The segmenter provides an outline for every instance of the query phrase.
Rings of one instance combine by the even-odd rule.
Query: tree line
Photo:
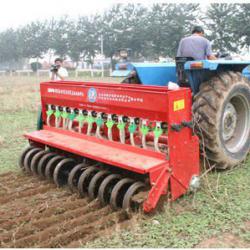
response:
[[[245,47],[249,47],[250,43],[250,4],[210,4],[204,12],[199,4],[172,4],[162,3],[160,4],[153,4],[147,7],[140,4],[116,4],[102,14],[98,14],[90,16],[82,16],[77,19],[72,19],[68,16],[64,16],[58,19],[53,19],[42,21],[35,21],[15,29],[10,28],[0,33],[0,63],[13,62],[21,60],[24,58],[42,58],[44,54],[50,53],[54,53],[63,58],[70,57],[74,62],[85,61],[91,62],[97,53],[101,53],[100,39],[103,38],[103,52],[106,57],[112,58],[119,48],[130,48],[132,52],[132,57],[135,58],[153,59],[160,56],[174,57],[180,40],[183,37],[190,34],[192,27],[196,24],[201,24],[205,28],[208,39],[213,42],[213,49],[219,51],[238,52]]]

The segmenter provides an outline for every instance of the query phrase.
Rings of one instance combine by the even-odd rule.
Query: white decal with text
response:
[[[48,88],[48,93],[52,93],[64,95],[79,96],[84,96],[84,93],[80,91],[67,90],[63,89]]]
[[[129,103],[133,102],[142,103],[144,102],[143,98],[132,97],[128,95],[116,94],[101,93],[99,94],[98,95],[98,100],[112,101],[121,102]]]

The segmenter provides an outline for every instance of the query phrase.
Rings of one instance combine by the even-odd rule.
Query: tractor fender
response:
[[[195,68],[193,69],[192,66],[195,63],[201,63],[202,65],[203,66],[198,69],[200,69],[212,71],[228,71],[228,70],[240,72],[249,65],[250,65],[250,61],[231,60],[225,60],[222,59],[218,60],[208,60],[190,61],[186,62],[184,67],[185,69],[186,70],[196,70]]]

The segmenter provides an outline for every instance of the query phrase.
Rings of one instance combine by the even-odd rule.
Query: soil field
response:
[[[97,201],[90,202],[87,198],[80,200],[76,194],[71,194],[67,188],[56,189],[55,185],[31,176],[24,176],[17,165],[19,157],[23,149],[27,144],[27,140],[23,138],[23,133],[36,130],[37,110],[40,104],[39,82],[47,80],[47,78],[7,76],[0,78],[0,165],[0,247],[62,247],[119,248],[153,248],[160,247],[164,248],[223,247],[250,247],[250,194],[249,190],[250,184],[250,155],[244,163],[229,171],[212,171],[203,176],[199,192],[192,194],[188,193],[171,204],[165,202],[162,210],[150,215],[144,215],[138,214],[131,216],[119,211],[114,213],[109,207],[101,207]],[[85,78],[76,79],[82,81],[106,82],[115,80],[110,78]]]
[[[129,226],[132,222],[134,218],[123,211],[112,211],[109,206],[101,207],[97,200],[89,202],[88,198],[79,199],[77,194],[73,194],[65,188],[56,189],[55,185],[43,180],[38,180],[38,177],[27,176],[19,172],[8,172],[0,175],[0,247],[10,248],[11,247],[19,248],[28,247],[44,247],[48,248],[55,247],[79,247],[84,245],[90,241],[104,235],[109,235],[113,232]]]

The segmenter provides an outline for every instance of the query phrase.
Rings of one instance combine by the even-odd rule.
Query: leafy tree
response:
[[[20,34],[19,32],[20,40],[20,45],[22,49],[22,53],[23,57],[30,58],[41,58],[43,54],[47,52],[49,48],[49,36],[48,23],[47,21],[43,22],[36,21],[38,22],[33,22],[27,25],[20,29]]]
[[[210,32],[209,39],[213,41],[213,49],[221,51],[225,51],[225,50],[233,52],[237,52],[240,48],[239,43],[239,38],[235,34],[234,30],[236,19],[235,13],[240,10],[240,5],[234,4],[222,4],[214,3],[216,4],[211,4],[207,10],[206,15],[206,19],[205,23],[207,28]]]
[[[38,72],[36,71],[42,68],[42,64],[38,62],[32,62],[30,65],[33,72]]]
[[[234,12],[234,17],[235,15],[233,27],[233,32],[237,40],[237,44],[239,44],[241,48],[247,46],[249,49],[250,45],[250,3],[246,3],[248,4],[241,4],[237,6],[237,11]]]
[[[69,49],[69,34],[73,29],[74,31],[74,21],[70,20],[68,16],[64,16],[59,19],[60,20],[51,19],[49,23],[48,29],[49,35],[48,33],[49,40],[48,44],[50,49],[51,49],[58,55],[63,58],[67,56]]]
[[[1,63],[6,63],[6,62],[10,64],[14,63],[18,61],[22,58],[21,49],[19,43],[20,39],[19,38],[19,31],[16,31],[12,29],[9,29],[1,33],[0,34],[0,59]]]
[[[75,20],[70,19],[68,16],[64,16],[59,19],[53,19],[45,21],[36,21],[15,30],[9,29],[0,33],[0,62],[11,62],[19,60],[23,58],[42,58],[48,51],[52,51],[63,58],[68,56],[75,62],[82,60],[91,62],[97,53],[101,53],[101,43],[100,38],[103,37],[104,53],[106,57],[113,58],[118,49],[124,48],[128,48],[132,49],[132,57],[137,59],[141,58],[154,59],[160,56],[175,56],[180,39],[189,34],[193,25],[203,21],[205,25],[209,39],[213,41],[213,49],[220,50],[237,51],[246,46],[250,47],[250,4],[211,4],[202,17],[199,4],[181,4],[159,3],[146,7],[140,4],[115,4],[101,15],[87,16],[82,16]]]
[[[99,41],[98,41],[100,34],[98,25],[98,21],[100,17],[98,15],[94,15],[96,16],[86,17],[84,16],[80,17],[75,25],[68,33],[69,51],[69,55],[73,60],[77,62],[80,59],[85,59],[91,61],[92,61],[96,54],[99,49]]]
[[[111,57],[115,54],[118,49],[123,48],[131,48],[133,54],[139,55],[143,53],[143,45],[145,42],[145,28],[147,12],[146,8],[139,4],[129,4],[125,5],[121,4],[116,4],[110,9],[104,13],[101,26],[101,32],[104,38],[104,53],[107,57]]]
[[[190,34],[191,27],[196,23],[198,17],[199,5],[195,4],[168,4],[164,3],[162,4],[154,4],[151,9],[149,13],[147,18],[148,22],[147,27],[147,34],[148,40],[146,50],[150,52],[151,56],[168,56],[175,57],[179,42],[185,35]]]

